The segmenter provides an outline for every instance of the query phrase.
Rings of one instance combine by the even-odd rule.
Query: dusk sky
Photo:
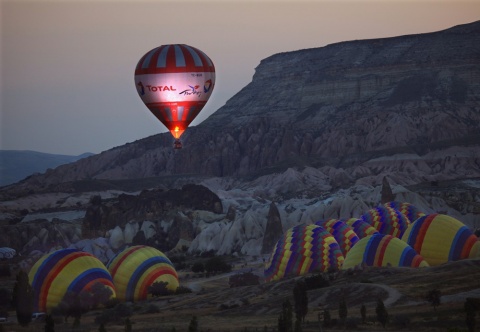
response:
[[[134,69],[141,56],[151,49],[164,44],[187,44],[203,50],[214,62],[216,69],[216,85],[212,97],[192,125],[198,125],[250,82],[255,71],[261,60],[277,53],[317,47],[349,40],[378,38],[437,31],[461,24],[470,23],[480,19],[480,1],[439,0],[369,1],[358,0],[290,1],[241,1],[237,0],[197,1],[92,1],[49,1],[1,0],[1,45],[1,85],[0,150],[31,150],[50,153],[76,155],[86,152],[98,153],[167,130],[144,105],[137,94],[133,78]]]

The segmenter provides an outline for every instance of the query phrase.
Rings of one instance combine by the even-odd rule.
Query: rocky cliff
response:
[[[23,187],[35,190],[73,190],[65,182],[87,179],[126,179],[177,174],[199,174],[211,176],[242,176],[282,170],[290,166],[329,166],[346,169],[351,176],[346,181],[351,184],[359,178],[356,174],[373,176],[386,169],[390,172],[410,173],[407,181],[431,180],[462,176],[466,177],[479,176],[480,116],[480,21],[438,32],[381,39],[349,41],[321,47],[277,54],[262,60],[251,82],[215,113],[197,127],[190,128],[183,136],[184,149],[174,152],[169,134],[152,136],[49,171],[45,174],[34,176],[25,181]],[[408,168],[420,169],[422,174],[416,174]],[[456,153],[449,151],[454,146]]]

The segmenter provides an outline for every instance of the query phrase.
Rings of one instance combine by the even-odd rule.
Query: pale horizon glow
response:
[[[197,125],[218,109],[250,82],[261,60],[277,53],[320,47],[334,43],[352,40],[380,38],[437,31],[479,20],[480,1],[387,0],[381,1],[343,0],[278,1],[274,0],[160,1],[94,0],[84,1],[2,0],[0,13],[1,51],[0,64],[1,75],[0,90],[1,107],[0,126],[0,150],[30,150],[56,154],[77,155],[87,152],[99,153],[167,130],[148,110],[137,95],[133,77],[134,68],[140,57],[152,48],[165,44],[183,43],[202,49],[213,61],[216,68],[216,85],[212,97],[192,125]]]

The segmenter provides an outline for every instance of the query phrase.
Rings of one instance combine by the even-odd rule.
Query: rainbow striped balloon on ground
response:
[[[92,255],[88,253],[74,249],[62,249],[43,256],[34,264],[29,273],[29,280],[35,292],[34,303],[35,310],[42,312],[49,312],[60,303],[67,292],[72,292],[78,294],[83,291],[88,291],[95,283],[100,283],[111,289],[112,293],[112,297],[115,297],[115,288],[110,274],[102,262]]]
[[[368,223],[378,230],[382,234],[391,235],[400,238],[408,227],[409,223],[408,219],[401,213],[399,211],[392,208],[381,205],[366,212],[366,213],[360,218]]]
[[[431,214],[419,218],[412,224],[408,228],[401,238],[418,252],[422,255],[429,264],[433,266],[451,261],[455,261],[468,258],[478,258],[480,254],[480,243],[478,239],[468,227],[458,220],[447,215],[439,214]]]
[[[334,237],[328,231],[321,227],[316,225],[300,225],[289,229],[282,238],[278,240],[266,265],[264,272],[266,281],[278,280],[284,277],[295,275],[304,275],[308,273],[317,271],[320,272],[329,270],[330,268],[339,269],[343,263],[344,257],[338,244]]]
[[[359,238],[353,229],[342,220],[333,219],[329,219],[325,221],[319,221],[315,223],[315,224],[324,228],[330,233],[334,236],[339,245],[343,255],[345,256],[348,251],[359,241]]]
[[[408,219],[410,223],[412,223],[419,218],[427,214],[421,211],[416,207],[414,205],[407,202],[401,202],[393,201],[391,202],[385,203],[384,206],[396,209],[397,210],[404,215]]]
[[[364,220],[355,218],[351,218],[346,221],[346,222],[355,232],[359,238],[360,239],[372,234],[378,233],[378,230]]]
[[[403,241],[393,236],[377,233],[369,236],[362,239],[350,250],[345,259],[342,269],[346,270],[364,265],[375,267],[387,266],[402,267],[425,267],[429,264],[411,247]]]
[[[134,246],[126,249],[119,253],[108,262],[107,266],[112,276],[117,292],[117,298],[124,301],[139,301],[147,299],[149,295],[148,289],[154,282],[166,282],[168,290],[175,291],[179,285],[177,272],[169,259],[160,251],[152,247],[146,246]]]

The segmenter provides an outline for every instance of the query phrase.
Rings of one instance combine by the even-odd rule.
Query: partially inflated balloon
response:
[[[421,267],[428,266],[428,263],[411,247],[403,241],[393,236],[376,233],[376,234],[368,236],[360,240],[347,254],[342,269],[346,270],[352,268],[363,265],[377,267],[385,266],[404,267]]]
[[[414,248],[418,253],[422,255],[431,266],[438,265],[450,261],[455,261],[468,258],[477,258],[480,253],[480,243],[471,230],[458,220],[447,215],[439,214],[431,214],[419,218],[407,228],[401,239]]]
[[[393,201],[391,202],[385,203],[384,206],[396,209],[397,210],[405,216],[406,216],[410,223],[412,223],[420,217],[421,217],[427,214],[421,211],[416,207],[414,205],[407,202],[401,202]]]
[[[207,55],[198,49],[184,44],[161,45],[149,51],[139,61],[135,70],[135,84],[140,97],[147,107],[169,130],[177,142],[188,126],[204,107],[211,95],[215,84],[215,68],[213,63]]]
[[[314,225],[299,225],[288,230],[275,246],[265,268],[264,273],[266,281],[277,280],[287,276],[296,275],[304,275],[310,272],[318,271],[319,272],[326,271],[331,268],[335,269],[339,269],[343,263],[344,257],[336,240],[330,233],[320,226]]]
[[[346,222],[355,232],[360,239],[372,234],[378,233],[378,230],[364,220],[355,218],[351,218],[346,221]]]
[[[319,221],[315,223],[315,224],[324,228],[330,233],[332,234],[338,243],[342,251],[342,254],[345,256],[348,251],[358,242],[359,238],[353,229],[342,220],[333,219],[329,219],[325,221]]]
[[[379,206],[368,211],[363,215],[362,215],[361,219],[367,222],[375,228],[382,234],[391,235],[400,238],[408,226],[409,222],[407,218],[397,210],[389,207]]]
[[[110,274],[102,262],[91,254],[74,249],[62,249],[43,256],[34,264],[29,273],[29,279],[35,293],[34,302],[35,310],[43,312],[49,312],[60,303],[67,292],[72,292],[78,294],[83,291],[87,291],[96,283],[101,283],[112,290],[112,296],[115,297],[115,288]]]
[[[168,290],[175,291],[179,285],[177,272],[169,259],[160,251],[152,247],[146,246],[133,246],[124,250],[111,259],[107,265],[117,289],[117,298],[124,301],[138,301],[147,299],[149,294],[149,287],[156,282],[166,282]]]

